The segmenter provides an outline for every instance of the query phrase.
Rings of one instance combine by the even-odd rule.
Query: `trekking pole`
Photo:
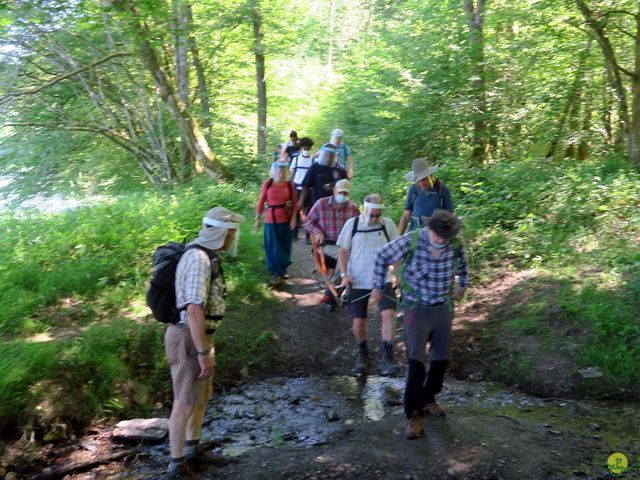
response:
[[[328,271],[326,265],[324,257],[324,247],[318,244],[314,236],[311,236],[314,262],[318,270],[324,279],[326,288],[333,294],[338,303],[340,296],[337,291],[335,287],[331,281],[327,276]]]

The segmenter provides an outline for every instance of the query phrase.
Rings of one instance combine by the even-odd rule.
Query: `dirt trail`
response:
[[[606,460],[611,452],[622,451],[640,461],[640,445],[637,440],[640,423],[628,406],[613,407],[560,400],[522,399],[515,401],[513,392],[473,382],[461,382],[449,377],[441,399],[448,412],[446,418],[426,418],[426,437],[412,442],[402,437],[404,419],[400,402],[403,387],[396,388],[395,398],[385,401],[385,414],[374,422],[362,411],[360,417],[340,416],[345,427],[326,444],[309,446],[291,443],[269,448],[253,449],[239,457],[240,462],[220,470],[220,478],[275,479],[337,478],[344,479],[386,478],[391,479],[535,479],[602,478],[607,473]],[[345,310],[326,315],[318,304],[322,292],[307,248],[299,241],[294,248],[295,262],[291,269],[291,279],[276,294],[288,305],[279,322],[280,350],[274,369],[278,375],[300,376],[312,374],[328,376],[348,375],[353,364],[354,344],[350,329],[351,323]],[[452,351],[452,371],[465,375],[476,370],[473,365],[464,365],[459,362],[474,363],[482,353],[476,351],[472,330],[488,318],[490,308],[508,288],[487,290],[469,302],[457,315]],[[369,341],[373,349],[374,367],[380,352],[379,315],[370,307]],[[404,349],[400,331],[396,358],[404,365]],[[619,418],[628,418],[626,428],[620,428]]]
[[[327,315],[319,304],[322,290],[305,242],[296,242],[290,280],[275,292],[286,306],[278,315],[278,343],[269,370],[262,380],[250,380],[213,399],[202,436],[220,445],[215,452],[234,456],[239,461],[221,469],[200,471],[203,478],[238,479],[475,479],[594,479],[607,478],[607,458],[613,452],[624,452],[631,463],[640,463],[640,415],[634,405],[535,398],[493,384],[465,380],[478,369],[473,366],[482,356],[474,342],[473,332],[491,316],[489,308],[504,294],[494,288],[472,291],[466,307],[458,311],[452,347],[452,374],[445,379],[445,388],[439,399],[448,412],[446,418],[426,418],[426,436],[410,442],[402,436],[405,421],[401,403],[404,379],[378,377],[375,366],[380,354],[379,313],[370,307],[369,336],[373,360],[371,374],[365,381],[358,381],[349,374],[354,360],[354,342],[346,308]],[[101,467],[93,471],[68,477],[78,479],[121,478],[160,479],[166,466],[167,444],[148,448],[132,462]],[[404,348],[399,331],[396,355],[404,370]],[[640,478],[637,469],[618,478]]]

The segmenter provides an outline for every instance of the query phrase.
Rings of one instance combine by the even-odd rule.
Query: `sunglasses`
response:
[[[380,218],[382,214],[369,214],[369,217],[372,218]]]

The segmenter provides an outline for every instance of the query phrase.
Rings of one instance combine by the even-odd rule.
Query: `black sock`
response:
[[[393,354],[393,342],[383,341],[383,347],[386,354],[390,356]]]
[[[196,440],[186,440],[185,442],[185,446],[193,446],[198,445],[200,441],[199,439],[194,439]]]
[[[367,340],[358,343],[359,352],[365,356],[368,356],[369,352],[368,347]]]
[[[171,463],[178,464],[184,463],[185,457],[183,456],[178,458],[171,457]]]

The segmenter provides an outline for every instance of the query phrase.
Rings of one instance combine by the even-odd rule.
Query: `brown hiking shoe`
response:
[[[410,440],[418,438],[422,436],[423,432],[424,418],[416,415],[409,419],[405,428],[405,438]]]
[[[445,410],[440,407],[437,403],[438,402],[434,402],[432,403],[426,404],[424,407],[424,411],[430,415],[432,416],[441,417],[445,416],[446,414]]]

